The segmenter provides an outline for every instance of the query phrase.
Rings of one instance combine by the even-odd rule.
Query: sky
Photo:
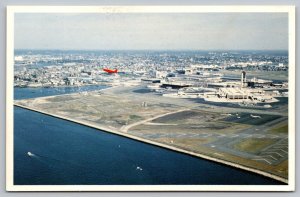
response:
[[[112,13],[67,14],[57,13],[15,13],[15,22],[14,37],[15,49],[56,49],[67,50],[71,49],[76,50],[288,50],[288,13],[191,13],[187,14],[181,13]]]

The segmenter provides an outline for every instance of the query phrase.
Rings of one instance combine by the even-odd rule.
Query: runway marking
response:
[[[274,148],[278,148],[287,147],[289,145],[275,145]]]
[[[264,135],[258,134],[254,134],[253,137],[256,138],[264,138],[266,136]]]
[[[223,156],[221,157],[225,156],[223,154],[215,153],[214,154],[218,156]]]
[[[165,137],[169,135],[168,134],[157,134],[161,137]]]
[[[282,155],[276,152],[271,152],[267,151],[269,152],[263,152],[265,153],[269,153],[273,154],[271,153],[279,155],[280,157],[284,157]]]
[[[198,134],[194,134],[190,135],[190,137],[195,137],[200,135]]]
[[[275,160],[278,160],[276,158],[271,155],[265,155],[262,157],[269,157]]]
[[[271,139],[278,138],[280,136],[274,135],[269,135],[269,136]]]
[[[253,136],[250,134],[246,134],[242,137],[244,138],[248,138]]]
[[[281,151],[287,154],[287,153],[289,153],[281,148],[275,148],[273,147],[270,149],[275,150]]]
[[[212,136],[212,134],[206,134],[202,137],[206,138]]]
[[[222,138],[220,137],[225,137],[227,135],[221,134],[217,134],[218,136],[216,137]]]
[[[269,164],[273,164],[266,159],[260,158],[255,158],[251,160],[253,160],[264,161],[268,163]]]

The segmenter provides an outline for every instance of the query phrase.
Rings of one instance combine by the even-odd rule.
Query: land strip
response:
[[[283,114],[275,111],[266,111],[250,109],[219,107],[199,103],[186,99],[179,99],[165,98],[152,93],[146,94],[142,94],[134,93],[134,89],[142,87],[119,87],[101,91],[90,92],[86,94],[79,93],[22,100],[15,101],[15,106],[21,107],[102,130],[119,135],[151,144],[221,163],[257,173],[287,183],[288,172],[287,163],[288,159],[287,152],[287,143],[283,140],[287,140],[287,132],[275,132],[278,124],[281,130],[287,121],[287,117]],[[252,149],[253,141],[257,143],[255,139],[262,139],[258,147]],[[260,118],[252,118],[259,113]],[[275,148],[280,146],[281,150]]]

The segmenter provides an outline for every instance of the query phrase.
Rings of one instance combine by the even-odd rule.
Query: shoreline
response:
[[[34,89],[43,88],[47,89],[50,88],[78,88],[88,86],[107,86],[106,83],[99,83],[97,84],[90,84],[74,85],[68,85],[52,86],[35,86],[31,87],[25,86],[14,86],[14,88],[30,88]]]
[[[123,133],[119,131],[103,126],[97,125],[83,121],[77,120],[59,115],[52,114],[41,110],[30,107],[28,107],[14,103],[14,106],[36,112],[53,117],[68,121],[99,130],[124,137],[144,143],[145,143],[170,150],[185,154],[199,158],[205,159],[211,161],[221,164],[248,171],[279,181],[283,183],[288,184],[288,179],[266,172],[239,164],[224,160],[216,158],[203,154],[197,153],[192,151],[186,150],[165,144],[153,141],[143,138],[126,133]]]

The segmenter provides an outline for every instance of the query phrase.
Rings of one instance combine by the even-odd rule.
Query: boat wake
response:
[[[136,170],[139,170],[141,171],[144,170],[140,167],[138,166],[137,165]]]
[[[30,152],[27,152],[27,155],[30,157],[36,157],[36,155]]]
[[[47,156],[40,155],[35,153],[35,154],[31,152],[27,152],[27,156],[33,159],[34,158],[35,160],[45,164],[50,167],[54,165],[69,165],[71,167],[76,167],[76,168],[80,167],[81,169],[86,167],[84,166],[72,161],[68,161],[63,159],[59,159]]]

